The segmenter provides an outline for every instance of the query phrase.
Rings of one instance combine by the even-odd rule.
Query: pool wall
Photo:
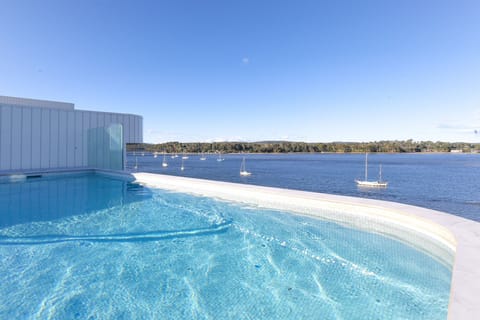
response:
[[[136,181],[147,186],[237,202],[268,208],[289,211],[300,214],[318,217],[363,230],[378,233],[395,238],[433,256],[446,265],[452,268],[452,279],[448,319],[477,319],[480,312],[480,267],[480,223],[438,211],[397,203],[375,200],[292,190],[180,177],[147,173],[132,173]]]

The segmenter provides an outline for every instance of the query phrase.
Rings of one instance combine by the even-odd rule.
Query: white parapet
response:
[[[480,312],[480,264],[480,223],[438,211],[397,203],[375,200],[284,189],[180,177],[146,173],[132,173],[138,182],[151,187],[243,203],[252,204],[262,207],[282,210],[332,221],[355,228],[395,238],[432,256],[444,264],[452,268],[452,281],[448,319],[477,319]]]
[[[13,106],[23,106],[41,108],[57,109],[64,110],[74,110],[74,105],[73,103],[54,101],[24,98],[5,96],[0,96],[0,104],[8,105]]]

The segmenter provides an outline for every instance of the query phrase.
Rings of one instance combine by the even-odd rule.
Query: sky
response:
[[[347,141],[416,140],[480,142],[480,96],[480,1],[408,0],[316,0],[312,1],[294,0],[167,0],[135,1],[113,0],[42,1],[0,0],[0,95],[72,102],[79,109],[141,114],[144,122],[144,141],[151,143],[174,141],[188,142],[281,140],[315,142]]]

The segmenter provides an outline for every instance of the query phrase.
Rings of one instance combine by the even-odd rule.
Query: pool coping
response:
[[[133,176],[137,182],[151,187],[178,192],[182,192],[224,200],[256,205],[262,207],[289,211],[305,215],[319,217],[369,231],[383,233],[413,245],[452,265],[452,277],[448,316],[449,320],[477,319],[480,312],[480,268],[476,268],[480,263],[480,223],[442,212],[400,203],[287,189],[276,188],[175,176],[140,172],[122,175],[126,177]],[[123,176],[118,172],[116,176]]]

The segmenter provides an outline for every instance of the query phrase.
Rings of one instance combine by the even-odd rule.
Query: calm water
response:
[[[333,223],[272,210],[260,210],[210,199],[146,188],[123,181],[92,175],[78,175],[57,179],[40,179],[0,185],[0,319],[328,319],[445,319],[448,304],[451,270],[430,257],[399,242],[379,235],[347,228]]]
[[[168,168],[162,168],[162,155],[156,158],[147,153],[142,157],[129,154],[127,167],[131,170],[137,157],[138,170],[166,174],[225,181],[295,189],[343,195],[371,198],[406,203],[443,211],[480,222],[480,154],[369,154],[369,180],[377,179],[379,164],[383,165],[383,179],[389,182],[388,189],[372,189],[358,188],[354,182],[354,178],[364,178],[364,154],[287,154],[283,155],[259,154],[245,154],[247,169],[253,173],[248,177],[240,177],[239,172],[242,155],[224,155],[225,161],[219,163],[214,155],[207,156],[207,160],[201,162],[198,155],[191,155],[189,159],[184,161],[185,170],[180,172],[181,158],[172,159],[167,156]]]

